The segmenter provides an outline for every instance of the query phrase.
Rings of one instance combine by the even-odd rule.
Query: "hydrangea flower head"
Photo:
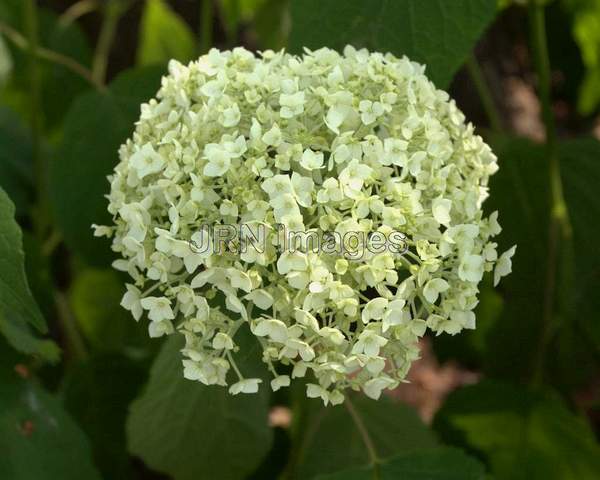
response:
[[[147,316],[151,337],[183,333],[186,342],[182,354],[184,377],[207,384],[229,385],[230,394],[251,393],[266,387],[258,378],[244,378],[234,360],[240,328],[249,328],[262,347],[262,358],[272,373],[271,389],[287,388],[292,378],[310,376],[306,394],[332,404],[343,402],[345,388],[360,390],[374,399],[403,380],[419,353],[418,340],[428,331],[453,334],[474,327],[479,283],[486,272],[493,272],[495,282],[510,272],[512,249],[498,257],[493,237],[500,232],[496,212],[485,218],[482,212],[489,177],[497,170],[496,158],[446,93],[436,89],[424,74],[424,67],[409,60],[347,47],[342,54],[326,48],[296,56],[270,50],[256,55],[242,48],[222,52],[215,50],[186,66],[173,61],[156,97],[143,106],[134,134],[120,149],[120,161],[110,179],[109,209],[115,225],[98,227],[95,234],[112,236],[112,249],[122,257],[114,265],[133,277],[121,304],[137,319]],[[242,225],[235,242],[221,245],[219,236],[208,234],[206,226]]]

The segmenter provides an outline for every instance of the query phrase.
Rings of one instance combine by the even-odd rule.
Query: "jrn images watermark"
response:
[[[244,223],[236,225],[204,225],[194,233],[188,241],[191,250],[195,253],[204,254],[245,253],[250,249],[260,254],[264,253],[270,245],[282,252],[292,253],[297,251],[329,254],[343,257],[352,260],[360,260],[368,252],[372,254],[380,254],[386,252],[397,254],[404,254],[408,249],[405,234],[395,230],[388,233],[377,231],[373,232],[349,231],[342,233],[335,231],[324,231],[313,229],[302,231],[292,231],[282,224],[277,224],[273,227],[262,223]]]

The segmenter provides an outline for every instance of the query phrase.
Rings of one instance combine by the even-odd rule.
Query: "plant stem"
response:
[[[203,0],[201,12],[201,29],[200,36],[201,34],[200,50],[201,54],[207,53],[212,46],[213,40],[213,31],[214,13],[213,0]]]
[[[500,133],[503,129],[503,123],[500,115],[496,107],[493,97],[485,79],[485,77],[475,56],[471,54],[466,63],[467,70],[471,78],[479,96],[484,110],[488,119],[491,128],[494,133]]]
[[[367,429],[360,415],[351,400],[349,395],[347,395],[344,402],[346,408],[353,420],[366,448],[372,466],[374,470],[374,478],[377,479],[379,478],[378,468],[379,460],[374,443],[371,438]]]
[[[41,80],[38,62],[38,27],[37,8],[35,0],[24,0],[24,25],[27,36],[27,51],[29,55],[29,66],[30,124],[32,135],[32,158],[36,191],[36,203],[33,210],[32,221],[35,234],[39,241],[43,241],[46,227],[46,168],[45,161],[41,153],[41,132],[42,128],[41,107]]]
[[[560,241],[569,242],[572,234],[566,203],[564,199],[557,146],[557,131],[551,103],[550,88],[550,66],[545,25],[545,13],[544,8],[538,1],[532,0],[529,5],[529,16],[531,35],[531,42],[538,79],[538,87],[542,110],[542,117],[546,132],[546,148],[549,164],[549,177],[550,199],[551,204],[548,237],[547,266],[543,306],[542,329],[533,367],[533,384],[539,384],[543,377],[546,354],[556,325],[555,302],[559,248]]]
[[[91,71],[71,58],[56,52],[38,46],[35,50],[35,54],[37,58],[51,62],[62,66],[70,70],[92,84],[97,90],[103,90],[104,86],[95,82],[91,73]],[[19,48],[23,50],[30,50],[30,42],[20,33],[9,26],[0,22],[0,33],[4,34],[6,38]]]
[[[46,257],[50,257],[58,246],[62,243],[62,236],[57,230],[53,230],[42,246],[42,254]]]
[[[83,360],[88,357],[88,352],[82,337],[81,336],[67,298],[63,292],[57,292],[55,295],[55,300],[58,317],[62,331],[65,336],[65,340],[68,346],[68,349],[74,359]]]
[[[92,74],[95,82],[105,85],[106,75],[108,60],[113,43],[120,18],[130,6],[131,2],[122,2],[119,0],[108,0],[103,11],[103,20],[93,61],[92,68]]]
[[[59,18],[59,22],[61,26],[67,26],[71,24],[81,17],[85,15],[94,11],[100,7],[100,3],[99,0],[80,0],[74,4],[69,7]]]
[[[244,378],[235,361],[229,350],[227,350],[226,353],[228,359],[230,364],[234,370],[239,380],[240,381],[244,380]]]
[[[27,36],[27,50],[29,54],[29,82],[31,102],[30,122],[34,137],[38,137],[41,129],[41,119],[39,115],[40,97],[41,85],[39,67],[37,60],[38,42],[39,44],[38,33],[38,25],[36,0],[24,0],[25,24],[25,29]],[[34,148],[36,154],[39,147],[39,142],[35,141]]]
[[[538,78],[538,87],[542,110],[542,119],[545,126],[548,146],[554,147],[556,140],[556,126],[551,106],[550,89],[550,66],[546,36],[544,7],[539,4],[536,0],[531,0],[529,6],[529,19],[531,32],[531,41],[536,71]]]

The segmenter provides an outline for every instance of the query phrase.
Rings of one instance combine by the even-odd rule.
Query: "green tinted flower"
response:
[[[215,50],[186,66],[173,61],[156,97],[144,105],[133,136],[120,148],[120,161],[110,179],[109,209],[115,225],[96,227],[96,234],[112,237],[112,249],[122,257],[113,265],[133,277],[121,304],[137,319],[147,312],[150,336],[184,334],[183,373],[186,378],[209,385],[229,385],[232,394],[257,392],[260,379],[244,379],[231,354],[239,350],[237,331],[247,323],[263,350],[262,358],[274,376],[269,386],[274,390],[289,386],[291,378],[276,371],[282,365],[290,367],[292,378],[314,375],[306,394],[332,404],[342,403],[345,388],[360,389],[373,399],[400,383],[419,354],[418,341],[427,331],[452,334],[475,327],[474,310],[484,272],[493,272],[495,283],[510,271],[514,248],[499,256],[492,238],[500,232],[496,211],[485,218],[481,206],[488,193],[488,179],[497,169],[496,158],[446,93],[436,89],[424,74],[424,67],[406,59],[347,47],[342,54],[324,48],[299,57],[269,50],[257,56],[241,48],[223,52]],[[204,234],[203,226],[243,225],[246,229],[234,243]],[[302,234],[286,243],[280,225]],[[315,238],[323,243],[315,250]]]

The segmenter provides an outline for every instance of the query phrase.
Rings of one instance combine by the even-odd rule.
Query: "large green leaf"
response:
[[[100,480],[100,476],[92,464],[90,449],[86,437],[54,397],[36,385],[33,381],[19,378],[15,372],[3,368],[0,372],[0,454],[0,478],[14,480]]]
[[[342,468],[361,467],[369,463],[369,457],[362,438],[345,406],[325,407],[317,400],[305,400],[308,410],[303,418],[299,418],[298,430],[295,434],[298,452],[295,462],[296,479],[309,479],[318,474],[334,473]],[[360,396],[352,399],[354,406],[364,423],[374,443],[378,456],[384,458],[400,453],[417,449],[433,447],[437,444],[434,435],[422,422],[412,408],[399,402],[384,398],[376,401]]]
[[[406,55],[412,60],[426,64],[428,75],[439,88],[446,88],[457,70],[465,60],[478,39],[494,18],[496,10],[496,0],[392,0],[346,0],[342,2],[334,0],[292,0],[292,29],[289,48],[299,53],[305,46],[313,49],[325,46],[340,49],[347,44],[400,55]]]
[[[483,330],[435,342],[446,358],[452,357],[470,361],[473,357],[483,359],[484,370],[492,376],[520,380],[530,379],[537,367],[545,378],[562,389],[574,389],[584,384],[597,372],[600,354],[600,324],[597,320],[600,307],[600,297],[594,293],[600,288],[600,258],[597,254],[597,240],[600,230],[596,220],[600,214],[600,202],[596,193],[596,186],[600,180],[600,142],[590,138],[561,141],[558,146],[565,197],[573,232],[572,238],[561,242],[557,249],[557,276],[552,319],[547,327],[544,318],[544,302],[548,264],[549,198],[549,163],[545,147],[525,139],[502,137],[493,140],[494,149],[499,157],[500,171],[491,178],[491,195],[484,205],[488,212],[498,210],[503,231],[499,238],[500,251],[517,244],[512,274],[504,278],[498,288],[504,298],[501,310],[497,304],[496,312],[487,310],[485,288],[478,312],[483,323]],[[549,347],[543,355],[540,339],[546,329],[551,336]]]
[[[548,161],[543,147],[526,139],[500,138],[494,141],[493,147],[499,158],[500,170],[491,178],[491,195],[483,206],[488,212],[499,210],[499,223],[504,227],[498,241],[500,252],[516,244],[517,250],[513,260],[513,272],[502,280],[499,287],[505,298],[504,307],[496,323],[487,331],[485,369],[492,375],[512,378],[525,379],[531,375],[537,352],[538,341],[542,327],[544,285],[547,251],[549,208],[548,204],[549,192]]]
[[[166,62],[172,59],[187,62],[193,59],[196,51],[196,41],[193,33],[183,19],[169,7],[168,3],[163,0],[146,0],[146,4],[143,12],[140,30],[140,37],[137,57],[138,65],[147,65]]]
[[[494,148],[500,159],[500,171],[491,179],[491,196],[484,206],[490,211],[498,209],[503,230],[499,240],[501,250],[517,244],[517,252],[513,260],[513,273],[499,284],[505,300],[501,314],[493,326],[486,331],[485,370],[491,375],[523,380],[530,377],[540,361],[540,337],[545,328],[544,305],[548,252],[549,190],[548,158],[543,146],[524,139],[502,138],[494,141]],[[558,145],[565,197],[573,232],[572,240],[561,242],[558,248],[557,275],[553,319],[549,327],[552,338],[545,360],[545,374],[561,387],[573,388],[585,382],[597,369],[600,346],[600,330],[597,313],[600,301],[595,293],[600,287],[600,258],[597,254],[597,241],[600,231],[596,220],[600,214],[600,201],[596,193],[596,186],[600,180],[600,142],[591,138],[563,141]],[[570,367],[574,364],[579,365],[575,371]]]
[[[600,235],[600,225],[597,220],[600,216],[600,200],[597,190],[600,180],[600,142],[592,138],[581,138],[562,142],[559,146],[565,199],[568,207],[573,233],[573,244],[575,248],[575,267],[577,287],[572,290],[574,314],[600,351],[600,325],[598,314],[600,304],[596,293],[600,287],[600,255],[598,255],[598,239]]]
[[[181,356],[182,341],[180,337],[173,337],[167,341],[151,370],[149,382],[144,393],[133,403],[127,425],[128,440],[131,453],[142,458],[149,467],[168,474],[176,480],[242,479],[256,468],[269,451],[272,439],[272,432],[268,425],[268,383],[263,382],[259,394],[231,396],[224,387],[214,386],[209,387],[184,379],[182,375]],[[244,375],[255,377],[264,375],[263,365],[260,361],[259,344],[244,328],[238,334],[246,334],[248,341],[243,344],[237,362]]]
[[[397,455],[380,463],[376,467],[372,466],[356,469],[352,469],[329,475],[317,476],[316,480],[459,480],[482,480],[485,474],[483,466],[477,461],[469,457],[458,449],[446,447],[441,447],[434,449],[428,449]]]
[[[451,394],[437,415],[434,424],[445,440],[474,450],[488,461],[493,475],[498,480],[591,480],[600,478],[600,449],[591,430],[584,420],[571,413],[557,398],[507,384],[488,381],[477,385],[466,387]]]
[[[0,187],[0,332],[5,335],[11,345],[22,352],[38,355],[48,360],[56,360],[58,356],[58,350],[52,342],[36,338],[31,331],[31,326],[41,333],[47,332],[46,323],[30,291],[25,273],[23,248],[21,231],[14,218],[15,207],[5,192]]]
[[[13,316],[6,317],[0,314],[0,332],[7,340],[11,346],[20,352],[40,358],[51,363],[57,363],[60,357],[60,349],[53,340],[40,338],[32,332],[32,328],[28,325],[18,320]]]
[[[110,263],[109,241],[92,237],[92,223],[105,224],[111,221],[105,197],[109,190],[109,185],[106,179],[118,161],[118,148],[133,131],[134,123],[139,116],[141,103],[150,99],[158,89],[163,69],[158,67],[149,67],[123,74],[114,81],[108,93],[87,93],[74,102],[66,117],[64,139],[50,168],[50,193],[54,216],[67,244],[73,251],[81,254],[90,264],[104,266]]]

